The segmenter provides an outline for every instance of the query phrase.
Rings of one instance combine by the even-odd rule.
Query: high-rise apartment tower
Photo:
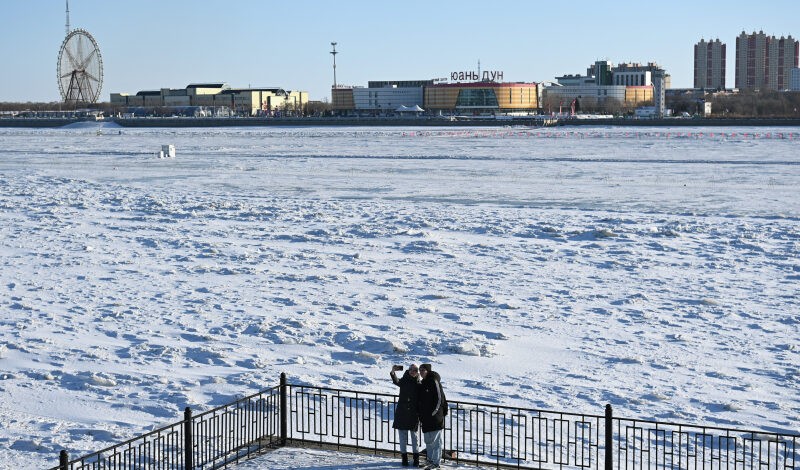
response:
[[[736,38],[736,65],[735,84],[738,89],[760,89],[785,90],[789,88],[792,68],[798,67],[798,53],[800,46],[792,36],[777,38],[773,36],[766,36],[763,32],[748,34],[743,32]]]
[[[717,89],[724,89],[726,85],[726,45],[717,40],[707,42],[703,39],[694,47],[694,88]]]

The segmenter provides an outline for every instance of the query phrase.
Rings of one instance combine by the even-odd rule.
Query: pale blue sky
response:
[[[110,92],[136,92],[144,89],[181,88],[190,83],[220,81],[235,87],[274,86],[308,91],[312,100],[328,99],[333,78],[330,41],[337,41],[337,81],[341,84],[366,85],[369,80],[402,80],[448,77],[450,72],[476,70],[479,59],[483,70],[503,71],[505,81],[550,81],[561,74],[582,73],[594,60],[657,62],[671,74],[673,87],[692,87],[693,45],[702,38],[723,40],[728,46],[728,86],[734,86],[735,37],[743,31],[800,37],[800,0],[701,1],[524,1],[420,0],[392,1],[231,0],[226,2],[197,0],[70,0],[71,27],[87,29],[99,43],[104,62],[104,82],[101,99],[108,102]],[[57,54],[65,34],[65,0],[0,0],[0,101],[59,101],[56,77]]]

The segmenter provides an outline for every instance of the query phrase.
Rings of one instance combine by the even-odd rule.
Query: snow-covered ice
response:
[[[794,432],[800,431],[800,289],[800,184],[799,129],[586,128],[582,129],[368,129],[340,128],[192,129],[137,130],[96,126],[52,130],[0,129],[0,468],[53,466],[62,447],[75,457],[181,419],[184,406],[204,410],[276,384],[282,371],[294,382],[394,393],[388,374],[391,363],[430,362],[441,373],[449,398],[599,414],[611,402],[617,416]],[[171,143],[177,148],[175,159],[157,159],[158,150]]]

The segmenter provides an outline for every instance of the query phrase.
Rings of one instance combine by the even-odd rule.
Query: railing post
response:
[[[193,457],[193,448],[192,425],[192,413],[191,408],[187,406],[184,411],[184,453],[185,469],[190,470],[194,468]]]
[[[613,414],[611,405],[607,404],[605,408],[605,470],[613,470]]]
[[[68,454],[66,450],[61,450],[59,456],[59,470],[68,470],[68,465],[69,459]]]
[[[288,423],[287,419],[288,415],[287,411],[287,379],[285,373],[281,373],[280,378],[280,432],[281,446],[285,446],[287,442],[287,437]]]

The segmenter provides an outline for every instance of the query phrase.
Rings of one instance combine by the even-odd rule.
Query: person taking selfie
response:
[[[418,402],[419,369],[415,364],[411,364],[406,372],[398,380],[397,373],[403,370],[403,366],[394,365],[390,374],[394,384],[399,387],[399,394],[395,410],[393,427],[398,432],[401,457],[403,466],[408,466],[409,462],[407,449],[410,436],[414,466],[419,466],[419,418],[417,410]]]

